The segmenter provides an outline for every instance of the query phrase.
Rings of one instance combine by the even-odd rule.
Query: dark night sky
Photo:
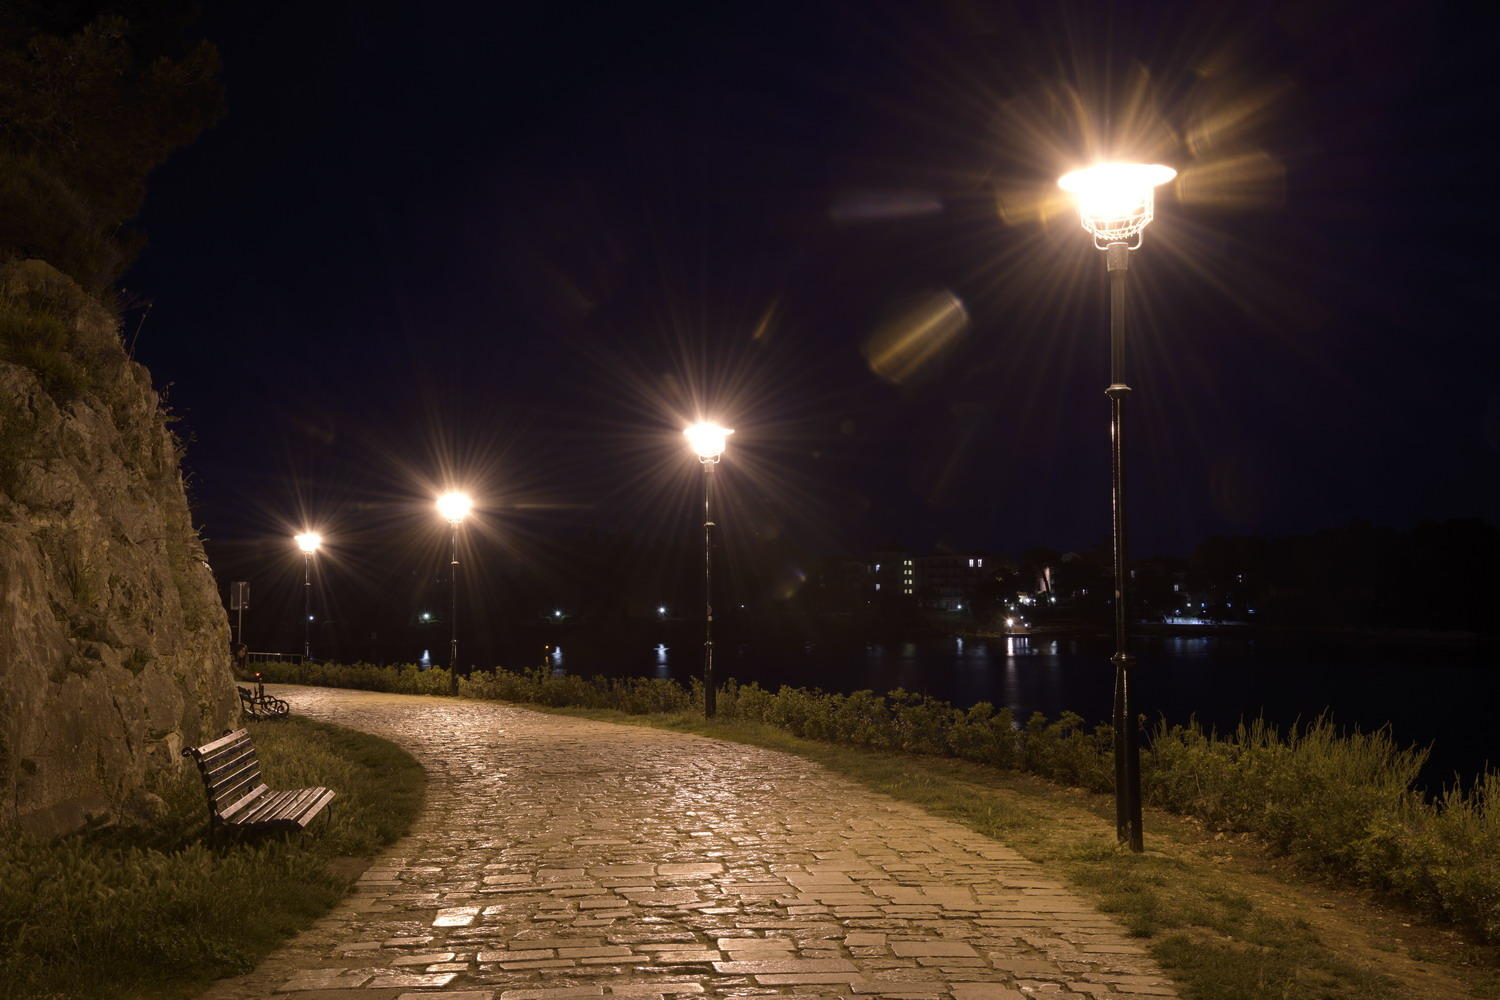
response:
[[[1482,137],[1493,116],[1480,71],[1489,34],[1450,9],[1380,3],[1143,5],[846,3],[653,5],[213,4],[201,28],[223,53],[229,115],[157,174],[142,225],[151,243],[125,284],[154,302],[136,346],[187,431],[196,510],[221,580],[240,576],[304,516],[338,538],[348,560],[379,560],[417,526],[437,545],[427,489],[449,471],[480,494],[487,530],[512,552],[544,559],[550,539],[589,527],[684,525],[696,471],[678,432],[699,399],[738,430],[723,470],[740,525],[853,552],[883,541],[1016,551],[1025,546],[1090,547],[1107,539],[1107,326],[1103,262],[1069,214],[1030,219],[1024,207],[1090,154],[1067,95],[1081,96],[1095,134],[1184,170],[1184,189],[1165,190],[1133,274],[1131,474],[1134,553],[1186,552],[1211,533],[1299,533],[1364,518],[1401,527],[1432,517],[1495,516],[1500,407],[1486,236],[1475,223]],[[938,301],[963,304],[967,328],[925,340],[897,379],[871,372],[872,335]]]

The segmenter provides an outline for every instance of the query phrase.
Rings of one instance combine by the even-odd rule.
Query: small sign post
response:
[[[243,644],[243,612],[249,605],[249,581],[236,581],[231,583],[230,598],[230,608],[237,612],[236,645]]]

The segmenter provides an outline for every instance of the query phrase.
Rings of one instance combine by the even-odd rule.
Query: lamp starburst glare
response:
[[[449,523],[456,524],[462,522],[470,512],[473,505],[472,498],[466,493],[459,491],[451,491],[441,495],[437,498],[436,505],[439,512]]]
[[[304,532],[294,536],[295,543],[302,552],[309,554],[316,552],[321,547],[322,537],[318,532]]]
[[[1106,162],[1068,173],[1058,180],[1059,187],[1075,196],[1082,226],[1093,235],[1096,246],[1102,249],[1110,243],[1130,243],[1133,249],[1139,246],[1144,230],[1154,217],[1154,188],[1172,180],[1178,174],[1174,168],[1159,164]]]
[[[725,428],[716,423],[708,422],[701,422],[683,430],[690,445],[701,461],[710,462],[717,461],[725,449],[728,435],[733,434],[734,430]]]

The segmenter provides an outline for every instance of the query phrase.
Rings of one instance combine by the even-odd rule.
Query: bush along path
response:
[[[444,995],[472,1000],[533,1000],[568,997],[900,996],[966,1000],[1017,1000],[1036,995],[1124,1000],[1173,997],[1178,994],[1127,932],[1013,851],[960,825],[874,792],[791,755],[660,729],[614,725],[487,702],[310,688],[278,690],[299,714],[331,719],[395,740],[429,770],[428,805],[411,833],[366,872],[355,895],[248,976],[215,984],[204,1000],[245,1000],[273,995],[401,997]]]
[[[1492,771],[1431,803],[1413,785],[1426,751],[1398,746],[1387,732],[1342,731],[1326,720],[1284,733],[1256,721],[1217,735],[1197,726],[1158,725],[1150,732],[1141,762],[1147,803],[1196,819],[1217,832],[1252,834],[1310,871],[1378,892],[1465,932],[1483,945],[1500,945],[1500,772]],[[776,692],[729,681],[718,696],[720,718],[766,723],[798,737],[875,749],[945,756],[1003,768],[1015,768],[1067,785],[1100,792],[1112,790],[1112,729],[1105,724],[1091,729],[1070,712],[1053,721],[1037,714],[1019,726],[1009,710],[982,703],[965,710],[925,696],[896,691],[884,696],[865,691],[846,695],[785,686]],[[469,697],[640,714],[702,710],[702,684],[643,678],[622,679],[497,670],[460,677],[459,692]],[[274,665],[266,679],[416,694],[447,693],[447,670],[359,665]]]

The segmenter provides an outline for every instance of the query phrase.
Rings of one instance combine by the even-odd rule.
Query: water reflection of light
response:
[[[667,656],[668,648],[663,644],[659,644],[655,647],[656,659],[656,664],[663,665],[669,661]]]
[[[564,661],[563,652],[560,646],[555,646],[549,657],[552,667],[556,671],[562,671],[564,668]]]
[[[962,655],[964,651],[964,640],[962,636],[958,636],[956,639],[956,649],[958,654]]]

